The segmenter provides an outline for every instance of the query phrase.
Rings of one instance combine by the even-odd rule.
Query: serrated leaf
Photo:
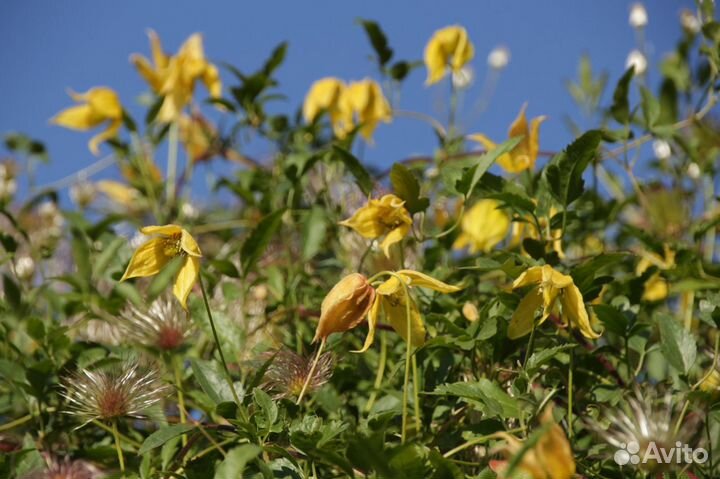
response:
[[[206,361],[192,358],[190,361],[194,376],[201,388],[216,405],[225,402],[234,402],[233,394],[221,368],[216,362]]]
[[[690,332],[683,328],[677,319],[667,314],[662,313],[657,315],[661,338],[661,348],[667,361],[676,369],[680,372],[686,374],[695,361],[697,352],[697,348],[695,340],[693,336]]]
[[[282,216],[286,210],[280,209],[264,217],[244,242],[241,248],[241,262],[244,276],[250,272],[264,252],[273,236],[281,225]]]
[[[512,150],[522,139],[522,137],[516,137],[508,140],[490,151],[478,156],[472,156],[467,159],[471,166],[463,173],[461,178],[457,182],[455,186],[458,192],[463,194],[466,198],[471,195],[475,187],[494,162],[502,155]]]
[[[412,214],[426,210],[430,203],[428,198],[420,197],[420,185],[415,175],[407,167],[400,163],[393,164],[390,174],[390,180],[396,195],[405,201],[405,208]]]
[[[552,196],[565,207],[569,205],[582,194],[584,187],[583,173],[595,156],[603,134],[598,130],[589,130],[568,146],[566,150],[554,157],[544,170],[544,176],[549,186]]]
[[[558,346],[546,348],[533,353],[528,360],[526,366],[527,373],[530,375],[534,374],[540,367],[548,362],[560,353],[575,347],[575,344],[566,344]]]
[[[365,168],[357,158],[348,151],[337,145],[332,145],[332,151],[335,158],[342,162],[345,166],[355,178],[358,186],[365,195],[370,195],[373,189],[374,185],[372,178]]]
[[[435,393],[447,394],[460,397],[476,405],[489,416],[508,417],[520,417],[521,413],[521,409],[516,399],[512,398],[506,393],[496,384],[484,378],[476,382],[461,382],[441,385],[436,388]]]
[[[191,424],[176,424],[163,427],[154,432],[144,440],[140,448],[137,453],[138,455],[142,455],[153,449],[163,445],[168,441],[192,430],[196,427]]]

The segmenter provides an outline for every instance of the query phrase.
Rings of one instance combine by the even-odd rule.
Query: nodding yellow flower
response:
[[[378,199],[370,199],[366,205],[357,210],[351,218],[344,220],[340,224],[351,228],[366,238],[372,239],[385,236],[380,245],[386,256],[390,258],[390,247],[394,244],[399,242],[409,233],[412,223],[412,219],[408,211],[404,206],[404,201],[395,195],[389,193]]]
[[[415,287],[427,288],[443,293],[451,293],[461,290],[456,286],[450,285],[419,272],[411,270],[399,270],[376,288],[376,297],[369,311],[368,320],[369,329],[363,348],[356,352],[364,352],[371,346],[374,341],[375,328],[382,310],[387,320],[393,328],[405,341],[409,341],[415,347],[422,346],[425,342],[426,330],[416,302],[406,293],[410,288]],[[410,338],[408,338],[408,323],[407,308],[408,302],[410,311]]]
[[[101,180],[96,183],[97,189],[114,202],[128,209],[136,209],[143,200],[141,193],[137,189],[116,181],[106,180]]]
[[[453,249],[463,249],[468,246],[470,254],[481,252],[487,253],[505,238],[510,228],[510,217],[500,209],[500,203],[492,199],[485,199],[477,202],[464,214],[461,220],[461,232],[453,244]]]
[[[426,46],[424,53],[424,59],[428,72],[428,76],[426,82],[427,86],[438,82],[446,75],[448,66],[453,73],[458,73],[462,68],[466,64],[474,57],[474,47],[468,36],[467,32],[464,27],[456,26],[448,26],[435,32]]]
[[[366,141],[371,141],[373,133],[379,122],[391,122],[391,109],[379,85],[374,81],[370,79],[363,79],[365,80],[351,83],[344,91],[340,102],[346,105],[340,109],[346,111],[348,110],[357,115],[357,121],[361,126],[360,133]]]
[[[587,311],[581,294],[571,276],[560,273],[548,265],[531,267],[521,274],[513,283],[513,289],[530,285],[534,286],[520,302],[510,321],[507,334],[510,339],[515,339],[530,333],[535,322],[535,312],[542,306],[543,312],[537,326],[543,323],[558,306],[558,299],[562,310],[561,319],[564,323],[577,328],[584,337],[591,339],[595,339],[601,336],[592,329]]]
[[[140,233],[154,237],[136,249],[120,282],[135,277],[145,277],[152,276],[160,272],[165,265],[176,257],[185,257],[184,262],[176,278],[173,289],[173,293],[184,309],[187,309],[187,298],[199,275],[201,252],[196,240],[184,229],[179,226],[171,224],[163,226],[150,226],[142,228]]]
[[[575,475],[576,467],[571,447],[564,431],[554,420],[551,407],[547,407],[541,418],[541,424],[545,431],[533,446],[526,450],[523,446],[523,441],[507,433],[498,433],[497,436],[505,440],[506,444],[492,451],[494,453],[500,452],[510,458],[518,454],[523,454],[517,467],[534,479],[570,479]],[[499,471],[498,478],[506,479],[505,466]]]
[[[375,299],[375,291],[363,274],[355,273],[346,276],[337,283],[326,296],[321,305],[321,315],[313,342],[319,339],[324,340],[332,333],[343,332],[354,328],[364,319]]]
[[[641,252],[641,258],[636,267],[636,275],[641,276],[650,266],[655,266],[662,270],[672,269],[675,265],[675,253],[668,245],[664,245],[664,257],[652,252]],[[667,281],[661,276],[660,271],[656,271],[645,283],[642,298],[645,301],[654,302],[666,299],[669,293],[669,289]]]
[[[509,138],[522,136],[522,140],[509,152],[502,155],[497,159],[497,163],[505,170],[509,173],[518,173],[528,169],[532,171],[536,162],[539,150],[539,129],[540,125],[547,117],[541,116],[532,119],[528,128],[526,113],[527,104],[524,104],[521,109],[517,117],[511,125],[508,134]],[[494,149],[498,146],[491,140],[483,134],[476,134],[468,136],[470,139],[481,144],[489,151]]]
[[[69,92],[69,94],[74,101],[81,104],[66,109],[60,112],[49,121],[54,124],[75,130],[86,131],[107,123],[107,128],[89,141],[89,149],[93,154],[99,155],[99,144],[116,136],[122,124],[123,110],[118,95],[114,90],[106,87],[95,87],[84,93]]]
[[[345,91],[346,87],[345,83],[340,79],[332,77],[326,77],[314,82],[311,86],[305,98],[303,108],[303,115],[306,121],[311,122],[315,121],[321,113],[327,112],[335,135],[339,138],[343,138],[353,127],[352,122],[353,118],[352,110],[345,102],[341,101]]]
[[[203,47],[202,36],[197,33],[190,36],[181,47],[176,55],[170,56],[164,53],[160,40],[156,33],[152,29],[149,33],[153,62],[141,55],[135,54],[131,56],[131,61],[135,66],[140,74],[157,94],[164,96],[163,102],[157,116],[159,122],[167,123],[177,120],[185,107],[192,99],[196,81],[200,80],[205,84],[212,97],[221,97],[222,85],[217,67],[206,60]]]

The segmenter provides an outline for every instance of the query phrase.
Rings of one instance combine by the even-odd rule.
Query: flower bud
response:
[[[462,308],[462,313],[465,319],[471,322],[477,321],[479,317],[479,313],[477,307],[473,303],[469,302],[465,302]]]
[[[687,169],[687,173],[690,178],[696,180],[701,176],[702,172],[698,164],[694,162],[692,162],[688,165]]]
[[[642,3],[636,3],[631,6],[629,17],[629,23],[632,27],[637,29],[642,28],[646,26],[648,22],[648,17],[646,9]]]
[[[319,339],[325,340],[330,334],[349,330],[357,326],[363,319],[368,312],[375,299],[375,291],[365,277],[357,272],[343,278],[332,288],[323,301],[321,307],[321,315],[313,342]]]
[[[701,23],[697,16],[691,11],[687,9],[683,9],[680,14],[680,22],[683,29],[687,32],[691,34],[696,34],[700,32],[701,28]]]
[[[474,77],[474,71],[468,64],[456,72],[452,72],[452,77],[453,86],[457,89],[461,90],[467,88],[472,84]]]
[[[21,256],[16,259],[15,266],[16,274],[19,279],[26,281],[32,278],[35,272],[35,264],[33,259],[29,256]]]
[[[631,68],[629,67],[634,66],[636,75],[640,75],[644,74],[647,68],[647,60],[644,54],[636,49],[630,52],[626,60],[626,68]]]
[[[488,56],[487,61],[489,66],[493,69],[497,70],[501,70],[505,68],[508,64],[510,60],[510,52],[508,48],[504,46],[498,46],[492,50]]]
[[[669,159],[672,153],[671,148],[668,142],[664,140],[655,140],[652,145],[654,154],[658,159],[663,160]]]

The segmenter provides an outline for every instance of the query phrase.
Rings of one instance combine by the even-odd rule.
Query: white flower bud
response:
[[[510,60],[510,51],[507,47],[503,46],[498,46],[492,50],[488,56],[487,62],[489,66],[493,69],[497,70],[501,70],[505,68],[508,64]]]
[[[646,26],[648,22],[648,17],[646,9],[642,3],[636,3],[631,6],[629,17],[629,24],[634,28],[638,29],[642,28]]]
[[[198,216],[198,211],[195,206],[188,202],[184,202],[181,207],[181,213],[185,218],[190,219],[196,219]]]
[[[81,208],[85,208],[94,200],[96,193],[96,187],[91,183],[86,181],[82,181],[72,185],[69,191],[70,197],[75,204]]]
[[[457,89],[464,89],[468,87],[472,84],[474,77],[474,73],[472,69],[469,65],[466,65],[457,72],[453,72],[452,77],[453,86]]]
[[[672,153],[671,148],[668,142],[664,140],[659,139],[654,141],[652,145],[655,156],[659,159],[664,160],[668,159]]]
[[[26,281],[32,278],[35,272],[35,264],[33,260],[30,256],[21,256],[16,259],[15,264],[15,271],[18,278],[22,280]]]
[[[688,165],[687,172],[688,176],[693,179],[697,179],[701,176],[701,172],[700,168],[698,164],[694,162],[692,162]]]
[[[640,75],[644,74],[647,69],[647,60],[644,54],[636,49],[630,52],[627,58],[626,63],[626,68],[635,67],[635,74]]]
[[[688,9],[683,9],[680,14],[680,22],[682,27],[688,32],[693,34],[697,34],[701,29],[701,23],[697,16]]]

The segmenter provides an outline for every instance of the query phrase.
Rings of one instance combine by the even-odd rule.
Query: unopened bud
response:
[[[15,270],[17,277],[21,280],[26,281],[32,278],[35,272],[35,264],[33,259],[29,256],[19,256],[15,262]]]
[[[473,322],[479,320],[479,314],[477,308],[473,303],[469,302],[465,302],[462,308],[462,313],[465,318],[469,321]]]
[[[374,289],[363,275],[354,272],[340,280],[325,297],[321,305],[321,315],[313,342],[319,339],[325,340],[330,334],[350,330],[357,326],[367,314],[375,299],[376,294]]]
[[[508,64],[510,60],[510,51],[507,47],[503,46],[498,46],[492,50],[488,56],[488,65],[492,68],[497,70],[501,70],[505,68]]]
[[[634,66],[634,70],[636,75],[640,75],[644,74],[647,68],[647,60],[644,54],[636,49],[630,52],[627,58],[626,63],[626,68],[631,68],[629,67]]]
[[[700,32],[701,28],[701,23],[697,16],[694,13],[687,9],[683,9],[680,14],[680,22],[683,29],[692,34],[696,34]]]
[[[692,162],[688,165],[687,172],[688,176],[692,179],[698,179],[701,175],[701,170],[698,164],[694,162]]]
[[[671,148],[668,142],[664,140],[655,140],[652,145],[655,156],[659,159],[664,160],[668,159],[672,153]]]
[[[642,28],[646,26],[648,22],[648,17],[646,9],[642,3],[636,3],[631,6],[629,17],[629,23],[632,27],[637,29]]]

